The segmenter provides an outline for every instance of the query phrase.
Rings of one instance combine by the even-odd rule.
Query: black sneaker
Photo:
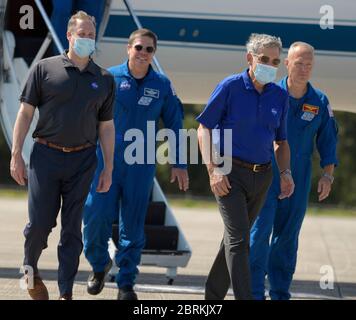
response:
[[[87,283],[87,292],[92,295],[96,295],[100,293],[103,289],[105,284],[105,277],[110,270],[112,266],[112,261],[110,260],[108,264],[105,267],[104,271],[102,272],[94,272],[90,274]]]
[[[138,300],[137,294],[135,292],[133,288],[133,286],[127,285],[128,286],[124,286],[120,288],[119,287],[118,300]]]

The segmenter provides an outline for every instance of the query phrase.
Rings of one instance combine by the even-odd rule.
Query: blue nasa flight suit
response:
[[[154,71],[151,65],[148,73],[140,84],[130,74],[127,61],[121,65],[112,67],[108,70],[114,75],[116,86],[116,96],[114,116],[115,132],[115,143],[114,166],[111,189],[106,193],[97,193],[96,189],[100,173],[103,167],[103,158],[100,144],[97,148],[98,165],[92,185],[84,209],[84,253],[93,268],[93,272],[102,272],[109,261],[108,241],[112,234],[112,222],[119,220],[119,243],[118,252],[115,258],[117,265],[120,269],[116,279],[118,286],[134,285],[135,279],[138,272],[137,267],[140,263],[141,251],[145,244],[144,225],[147,208],[155,174],[155,157],[152,162],[147,156],[147,149],[154,157],[156,149],[155,139],[159,120],[162,116],[165,127],[173,130],[177,138],[182,126],[183,112],[182,105],[171,87],[169,80],[164,76]],[[130,164],[125,161],[131,153],[135,157],[135,152],[130,148],[137,145],[136,156],[142,154],[138,151],[140,147],[144,147],[144,156],[143,163]],[[124,141],[125,133],[130,129],[138,129],[144,134],[132,141]],[[155,125],[154,137],[147,137],[148,132],[147,125],[148,120]],[[176,146],[176,159],[179,159],[179,144],[177,139]],[[186,164],[181,164],[177,161],[173,167],[186,168]]]
[[[311,186],[311,159],[315,141],[321,159],[320,164],[322,168],[331,164],[337,165],[336,151],[337,137],[337,126],[326,95],[313,88],[309,82],[307,92],[300,100],[289,97],[290,105],[287,118],[288,138],[291,154],[291,168],[295,186],[294,193],[290,198],[279,200],[280,189],[279,172],[275,159],[273,162],[274,178],[263,207],[251,230],[250,243],[250,262],[252,277],[252,283],[253,295],[255,299],[264,299],[264,280],[267,273],[270,286],[270,299],[290,299],[289,289],[295,269],[297,260],[298,238],[306,210]],[[280,81],[280,86],[287,90],[287,77]],[[270,242],[271,232],[272,237]]]

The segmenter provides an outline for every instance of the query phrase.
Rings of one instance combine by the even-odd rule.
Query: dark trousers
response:
[[[250,271],[249,260],[249,241],[250,229],[260,210],[264,202],[267,192],[272,180],[272,169],[262,172],[256,173],[249,169],[241,167],[233,163],[232,171],[228,176],[231,186],[229,194],[222,197],[216,197],[224,225],[224,236],[219,250],[207,279],[205,289],[205,299],[210,300],[219,300],[224,299],[231,283],[235,299],[248,300],[252,300]]]
[[[56,226],[56,220],[61,207],[61,233],[57,251],[59,263],[58,276],[58,282],[60,294],[72,294],[74,280],[79,264],[79,257],[83,248],[82,241],[81,226],[83,206],[93,177],[97,162],[96,158],[95,147],[90,147],[81,151],[68,153],[53,149],[39,143],[35,143],[31,154],[28,181],[29,198],[28,202],[29,210],[29,222],[24,229],[25,243],[25,253],[24,264],[33,267],[34,274],[38,273],[37,264],[43,249],[47,248],[47,240],[52,228]]]

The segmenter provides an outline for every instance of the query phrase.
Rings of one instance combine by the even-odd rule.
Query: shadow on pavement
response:
[[[314,299],[318,298],[325,299],[338,299],[343,298],[352,299],[356,299],[356,283],[339,282],[335,283],[333,289],[321,289],[319,281],[294,280],[292,284],[291,291],[294,298],[299,298]],[[206,275],[193,275],[179,274],[179,272],[173,283],[173,287],[192,287],[203,288],[206,280]],[[142,272],[138,275],[137,282],[138,285],[167,286],[167,282],[168,278],[164,274],[156,273]],[[20,279],[22,276],[17,268],[0,268],[0,278],[15,279]],[[43,269],[40,272],[41,276],[44,280],[55,281],[57,280],[57,270]],[[83,284],[87,281],[89,275],[89,271],[79,271],[76,277],[76,282]],[[266,281],[266,287],[268,291],[268,284]]]

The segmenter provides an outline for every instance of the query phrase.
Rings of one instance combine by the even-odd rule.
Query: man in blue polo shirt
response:
[[[198,134],[200,149],[209,174],[211,189],[217,200],[224,224],[224,236],[219,251],[208,276],[205,294],[205,299],[223,299],[231,283],[235,299],[252,299],[249,263],[249,240],[250,228],[263,204],[272,179],[271,161],[274,148],[281,176],[281,198],[289,197],[293,193],[294,185],[289,166],[289,148],[287,140],[286,123],[286,117],[288,106],[288,96],[285,90],[272,83],[275,79],[282,49],[282,44],[280,39],[273,36],[261,34],[252,34],[247,43],[247,60],[249,67],[246,71],[226,78],[220,83],[212,94],[204,110],[197,119],[200,123]],[[226,161],[232,160],[232,169],[230,173],[221,172],[213,158],[211,138],[212,130],[220,129],[220,154],[227,149],[225,144],[232,143],[232,154],[226,152],[222,155]],[[226,130],[231,130],[232,141],[227,141],[226,136]]]
[[[314,60],[314,48],[307,43],[297,42],[290,47],[286,61],[288,76],[280,82],[280,86],[288,91],[290,105],[288,115],[288,140],[291,150],[291,165],[296,187],[293,196],[288,199],[279,200],[279,177],[276,166],[274,165],[274,179],[263,208],[251,230],[250,258],[252,277],[253,293],[254,299],[265,299],[264,280],[267,273],[270,286],[270,298],[275,299],[290,299],[289,289],[296,266],[298,242],[298,237],[306,211],[311,184],[311,159],[315,141],[321,159],[320,164],[324,171],[318,183],[319,202],[327,198],[331,190],[334,168],[337,163],[336,155],[337,129],[336,123],[326,95],[314,88],[309,82],[312,72]],[[270,241],[273,228],[273,233]]]

